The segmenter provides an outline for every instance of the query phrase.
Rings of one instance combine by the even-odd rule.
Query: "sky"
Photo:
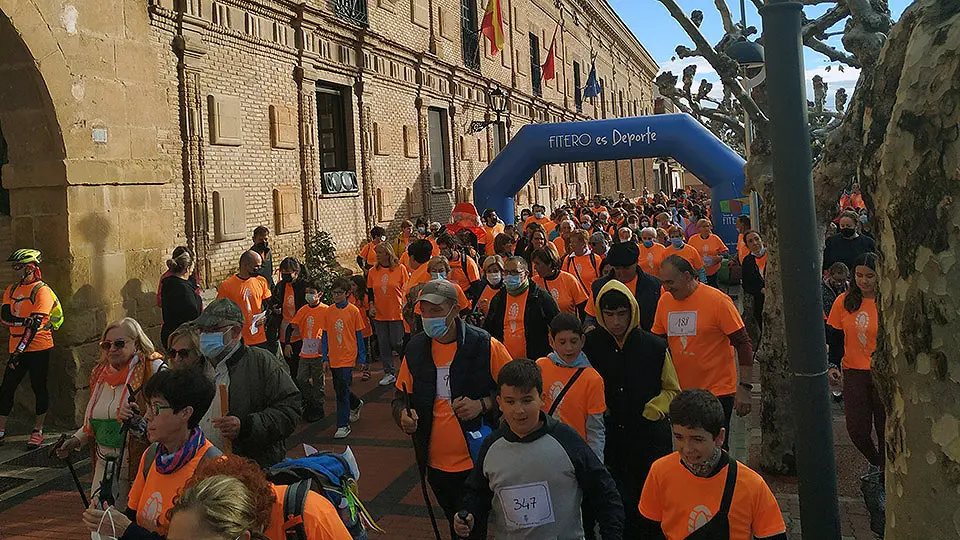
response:
[[[696,63],[698,67],[694,90],[703,78],[718,84],[717,75],[703,58],[671,61],[677,45],[684,45],[693,49],[693,43],[659,0],[607,0],[661,67],[661,71],[672,71],[679,78],[685,65]],[[805,49],[804,64],[807,76],[807,97],[812,100],[812,88],[811,81],[814,75],[820,74],[828,84],[828,108],[833,108],[834,94],[841,86],[851,95],[860,71],[845,66],[843,73],[837,69],[838,63],[830,62],[823,56],[809,49]],[[678,4],[689,14],[699,8],[705,15],[700,29],[712,44],[716,44],[723,36],[722,24],[713,0],[677,0]],[[745,0],[747,24],[762,30],[761,18],[750,0]],[[909,4],[911,0],[888,0],[893,18],[897,20]],[[805,12],[809,18],[814,18],[828,9],[830,4],[806,7]],[[740,18],[740,4],[727,1],[736,21]],[[842,49],[839,36],[828,39],[828,43],[837,48]],[[722,87],[715,83],[714,94],[722,94]],[[843,29],[842,21],[831,30],[836,32]]]

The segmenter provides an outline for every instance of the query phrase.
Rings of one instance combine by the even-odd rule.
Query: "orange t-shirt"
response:
[[[562,236],[558,236],[552,240],[559,256],[561,259],[566,253],[566,246],[565,241]]]
[[[303,342],[300,354],[300,358],[317,358],[322,356],[320,344],[323,328],[322,328],[324,313],[329,307],[321,302],[316,307],[312,307],[308,304],[301,307],[297,312],[292,322],[299,331]]]
[[[37,292],[35,302],[31,302],[31,293],[38,283],[23,284],[11,290],[8,286],[4,293],[3,305],[9,305],[11,313],[14,317],[26,318],[35,313],[47,315],[42,319],[42,324],[46,324],[49,319],[49,315],[54,306],[54,297],[51,289],[47,286],[41,286]],[[46,350],[52,348],[54,344],[51,330],[39,330],[24,352],[30,352]],[[25,328],[21,327],[10,327],[9,348],[10,353],[14,352],[23,335]]]
[[[284,288],[284,300],[281,308],[282,316],[282,322],[280,335],[282,339],[286,334],[286,326],[291,323],[298,310],[296,307],[295,294],[292,286],[288,286]],[[299,328],[294,327],[289,342],[294,343],[300,341],[301,337],[299,332]]]
[[[838,296],[831,309],[828,317],[827,324],[834,328],[844,332],[844,355],[842,361],[842,369],[871,370],[871,357],[876,348],[878,328],[878,314],[875,299],[871,298],[863,298],[860,308],[853,313],[848,312],[843,304],[848,292]]]
[[[375,251],[376,246],[379,245],[371,241],[365,244],[361,249],[359,256],[370,266],[375,266],[377,263],[377,257]]]
[[[764,253],[760,258],[755,256],[755,260],[760,273],[761,277],[765,277],[765,270],[767,262],[767,253],[765,250]]]
[[[554,229],[556,225],[549,217],[545,216],[542,218],[535,218],[534,216],[530,216],[525,220],[523,224],[523,229],[525,233],[527,226],[531,223],[538,223],[542,225],[547,233],[548,234]]]
[[[145,481],[143,474],[144,462],[147,456],[146,451],[141,457],[128,497],[128,507],[137,511],[136,522],[139,526],[162,536],[166,534],[168,525],[167,512],[173,505],[174,497],[178,495],[187,481],[192,477],[204,454],[213,446],[209,441],[205,441],[204,445],[198,450],[193,458],[174,472],[170,474],[161,474],[157,471],[155,462],[150,465],[148,474]]]
[[[486,284],[478,300],[477,305],[478,309],[485,315],[488,311],[490,302],[494,296],[498,293],[500,289],[495,289]]]
[[[259,276],[243,279],[236,275],[232,275],[223,282],[218,290],[217,298],[227,298],[235,302],[240,308],[244,316],[245,323],[242,329],[243,342],[249,346],[266,342],[265,326],[254,327],[254,317],[263,313],[263,301],[271,297],[271,291],[265,278]]]
[[[473,465],[461,427],[453,411],[450,399],[439,398],[434,401],[432,429],[429,446],[429,466],[447,472],[459,472],[470,470]],[[457,341],[445,344],[431,339],[431,354],[436,368],[450,367],[457,349]],[[490,337],[490,375],[496,381],[500,369],[512,359],[502,342]],[[409,370],[406,358],[404,358],[397,376],[396,388],[402,390],[405,384],[406,392],[414,392],[412,375]],[[440,388],[436,395],[441,395]]]
[[[483,228],[486,232],[484,241],[485,247],[485,256],[495,255],[494,244],[496,236],[504,232],[504,224],[498,223],[492,227],[484,225]]]
[[[596,300],[591,293],[588,303],[587,301],[585,310],[586,314],[597,317]],[[637,277],[635,277],[627,283],[624,283],[624,286],[630,291],[632,295],[636,296]]]
[[[503,341],[512,358],[525,358],[527,354],[526,349],[526,341],[524,323],[524,315],[527,298],[529,291],[525,290],[520,296],[513,296],[508,293],[506,295],[506,305],[504,318]]]
[[[750,253],[750,249],[746,246],[743,233],[738,235],[737,248],[738,260],[742,263],[743,259]]]
[[[302,516],[307,539],[316,540],[352,540],[352,537],[344,525],[337,510],[330,501],[318,493],[311,490],[307,492]],[[288,486],[275,484],[271,486],[278,501],[272,506],[270,525],[265,533],[270,540],[286,540],[284,529],[285,517],[283,513],[283,502]]]
[[[538,276],[533,278],[534,283],[550,293],[558,305],[560,311],[570,313],[576,315],[578,305],[588,300],[588,295],[576,277],[568,272],[560,271],[558,276],[552,280],[548,281],[543,278]]]
[[[688,239],[687,243],[699,252],[702,261],[704,257],[711,257],[713,260],[713,264],[706,267],[706,273],[709,277],[715,274],[720,270],[720,255],[724,253],[728,252],[728,248],[716,234],[711,234],[704,240],[700,234],[696,234]]]
[[[469,290],[471,283],[480,280],[480,274],[478,265],[472,258],[461,253],[460,257],[465,258],[466,264],[466,274],[463,268],[463,261],[450,262],[451,270],[448,274],[447,279],[456,284],[463,290]]]
[[[689,262],[695,270],[699,271],[704,265],[699,251],[688,243],[678,250],[671,246],[665,247],[662,255],[661,262],[668,257],[674,255],[678,255]]]
[[[405,285],[409,278],[408,270],[400,264],[391,269],[377,265],[369,270],[367,280],[367,287],[374,291],[374,306],[376,311],[374,319],[378,321],[402,321],[402,309]]]
[[[356,332],[362,330],[364,326],[363,319],[364,317],[356,306],[348,302],[346,306],[341,309],[333,305],[324,310],[321,320],[321,327],[327,336],[328,356],[331,368],[341,368],[354,367],[357,361],[358,347]]]
[[[702,478],[694,475],[681,463],[679,453],[675,452],[656,461],[652,466],[645,482],[638,507],[641,514],[648,519],[658,522],[667,540],[682,540],[707,523],[719,510],[729,468],[729,464],[712,477]],[[764,538],[784,533],[786,529],[777,501],[761,476],[743,464],[737,461],[737,477],[728,516],[730,540],[751,540],[755,538]]]
[[[643,271],[654,276],[659,276],[661,263],[664,255],[665,250],[664,246],[654,241],[653,246],[648,248],[641,243],[639,245],[639,250],[638,263]]]
[[[583,255],[571,255],[563,259],[562,269],[578,278],[585,291],[589,294],[593,283],[599,276],[599,270],[602,260],[601,256],[590,253]]]
[[[588,416],[605,413],[606,409],[603,379],[593,367],[587,367],[575,383],[570,387],[554,414],[558,419],[576,430],[582,438],[586,439],[586,421]],[[543,411],[548,413],[559,393],[576,372],[577,368],[562,367],[557,365],[550,359],[545,356],[536,361],[542,372],[544,395]]]
[[[681,301],[676,300],[671,293],[661,294],[651,332],[660,335],[666,335],[681,389],[707,389],[717,396],[735,395],[737,378],[735,351],[728,336],[744,328],[744,324],[732,300],[722,291],[701,283],[691,296]]]
[[[369,301],[364,293],[361,299],[351,295],[348,298],[351,304],[355,305],[360,311],[364,321],[365,325],[362,331],[363,338],[366,338],[372,336],[372,328],[368,314],[369,310]]]

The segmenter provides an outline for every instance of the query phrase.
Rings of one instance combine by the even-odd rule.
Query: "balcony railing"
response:
[[[334,10],[336,15],[354,24],[364,27],[369,27],[367,0],[334,0]]]

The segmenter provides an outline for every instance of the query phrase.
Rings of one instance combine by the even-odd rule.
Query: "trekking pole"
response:
[[[69,470],[84,504],[84,509],[89,508],[89,501],[78,475],[68,455],[62,459],[66,464]],[[66,434],[61,434],[59,439],[51,448],[49,452],[49,457],[55,457],[56,453],[62,446],[68,438]]]
[[[460,510],[456,515],[458,518],[466,523],[469,512],[466,510]],[[458,535],[458,537],[462,540],[467,540],[468,537],[464,537]]]
[[[438,527],[434,511],[428,493],[426,483],[426,464],[421,452],[413,439],[414,435],[411,434],[412,441],[420,476],[420,482],[422,494],[435,536],[436,540],[442,540]],[[412,410],[407,389],[406,383],[402,383],[402,389],[404,396],[404,405],[408,416],[412,418]]]

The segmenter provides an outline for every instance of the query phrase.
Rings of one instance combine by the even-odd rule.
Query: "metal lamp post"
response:
[[[730,45],[725,52],[740,65],[741,81],[748,95],[752,94],[752,90],[764,82],[766,77],[763,46],[756,42],[745,40]],[[753,124],[749,115],[744,110],[744,146],[746,159],[750,159],[753,136]],[[761,225],[759,221],[759,199],[755,191],[750,192],[750,209],[751,227],[758,232],[761,232]],[[741,24],[746,25],[742,20]]]
[[[821,287],[821,255],[817,235],[812,176],[812,162],[804,82],[803,45],[801,41],[802,3],[792,0],[767,0],[760,12],[763,20],[767,78],[767,92],[778,229],[780,240],[779,256],[784,300],[785,335],[792,379],[801,522],[804,537],[819,540],[838,540],[840,536],[837,478],[824,332]]]
[[[484,130],[488,126],[494,124],[499,124],[501,120],[501,115],[506,111],[507,101],[507,95],[498,85],[490,91],[489,97],[490,107],[496,116],[494,120],[474,121],[469,124],[469,133],[477,133]]]

